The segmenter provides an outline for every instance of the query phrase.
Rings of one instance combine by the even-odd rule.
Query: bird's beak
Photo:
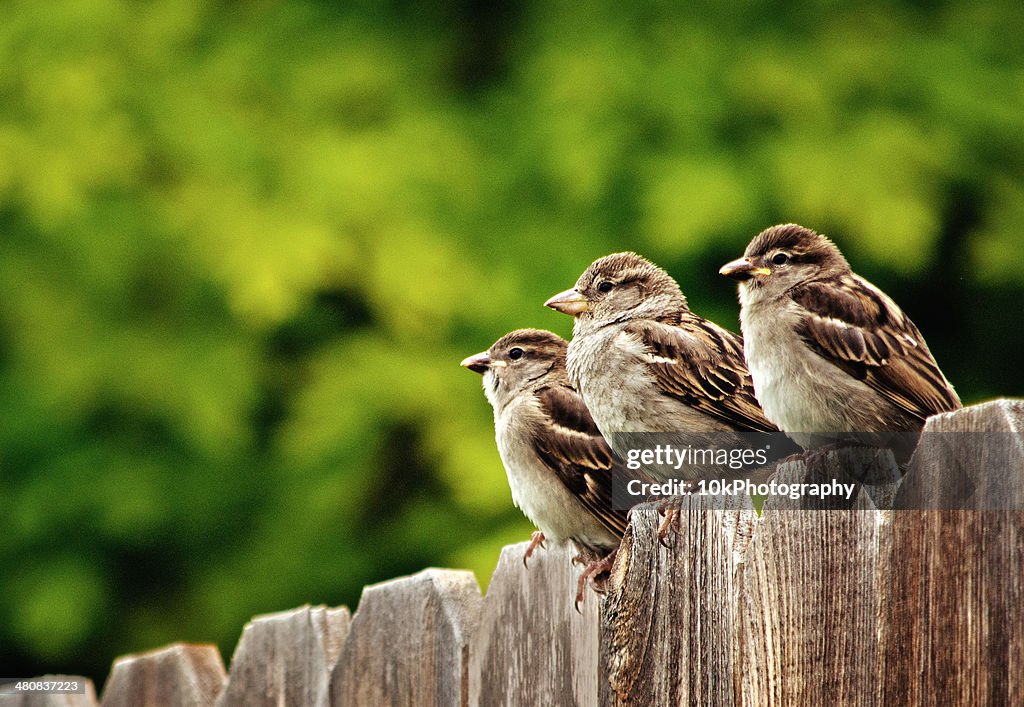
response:
[[[555,295],[545,302],[545,306],[549,307],[564,314],[572,316],[577,316],[589,310],[589,303],[586,297],[574,289],[570,289]]]
[[[460,363],[461,366],[480,374],[486,373],[487,369],[506,366],[506,362],[499,360],[494,360],[490,357],[489,353],[485,351],[466,358]]]
[[[745,281],[755,277],[763,277],[768,276],[772,273],[769,268],[755,265],[746,258],[741,258],[725,264],[719,271],[721,275],[735,279],[739,281]]]

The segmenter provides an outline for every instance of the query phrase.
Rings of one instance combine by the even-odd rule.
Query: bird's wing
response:
[[[534,446],[540,458],[595,517],[610,531],[620,536],[626,531],[626,510],[615,510],[612,497],[612,484],[613,468],[635,476],[634,472],[626,472],[597,428],[581,397],[568,386],[556,385],[542,388],[535,394],[548,421],[534,437]]]
[[[773,432],[778,430],[764,415],[755,397],[750,375],[743,356],[742,338],[700,317],[692,316],[674,321],[639,321],[628,324],[625,331],[639,341],[644,350],[644,362],[662,392],[738,430],[747,430]]]
[[[918,329],[890,298],[858,275],[845,275],[833,280],[809,283],[793,290],[792,298],[804,310],[797,326],[797,332],[812,350],[850,375],[862,381],[908,413],[922,420],[935,413],[957,409],[961,404],[955,392],[940,370]]]

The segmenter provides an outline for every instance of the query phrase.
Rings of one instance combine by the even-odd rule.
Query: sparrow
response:
[[[724,265],[719,273],[739,281],[740,320],[745,342],[745,354],[759,402],[768,418],[806,449],[851,441],[876,446],[904,446],[902,455],[909,459],[905,448],[908,432],[914,441],[928,416],[962,407],[957,394],[939,368],[919,330],[890,297],[853,271],[836,245],[823,235],[793,223],[766,228],[749,243],[742,258]]]
[[[693,313],[677,282],[661,268],[631,251],[609,255],[594,261],[581,275],[573,288],[551,297],[544,305],[574,317],[573,337],[567,349],[566,364],[570,381],[579,391],[602,433],[622,459],[634,449],[669,439],[676,445],[749,446],[752,435],[733,435],[737,432],[778,432],[759,407],[744,359],[741,337]],[[644,465],[645,472],[657,478],[699,479],[723,475],[723,468],[694,465],[673,468],[669,465]],[[649,433],[673,433],[653,437]]]
[[[587,577],[609,570],[627,524],[627,510],[614,507],[612,492],[613,473],[636,479],[638,475],[622,466],[600,433],[580,395],[569,382],[565,367],[567,342],[552,332],[534,329],[520,329],[499,338],[487,351],[465,358],[460,365],[483,375],[484,394],[493,408],[498,451],[506,471],[514,503],[537,528],[524,557],[524,564],[537,546],[547,540],[560,544],[571,540],[581,552],[578,560],[592,559],[580,578],[576,607],[582,599],[582,590]]]

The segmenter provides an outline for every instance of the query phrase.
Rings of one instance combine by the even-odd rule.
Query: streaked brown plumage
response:
[[[567,369],[603,434],[622,457],[638,438],[635,433],[672,433],[680,444],[715,437],[718,446],[728,446],[730,438],[720,433],[777,430],[759,408],[742,353],[741,338],[692,312],[677,283],[665,271],[635,253],[616,253],[595,261],[581,275],[574,288],[550,298],[546,305],[575,317],[573,338],[567,351]],[[661,468],[648,468],[650,474],[695,479],[703,474],[699,469],[685,469],[674,475]]]
[[[621,466],[597,428],[581,397],[569,382],[565,367],[566,342],[551,332],[525,328],[503,336],[486,351],[463,360],[462,365],[483,375],[484,391],[493,408],[498,449],[505,466],[514,501],[549,540],[558,543],[570,540],[593,557],[605,555],[617,547],[626,526],[626,510],[614,508],[612,493],[613,471],[628,479],[637,476]]]
[[[872,443],[888,433],[918,432],[929,415],[960,408],[959,398],[942,373],[917,327],[887,295],[853,271],[839,249],[827,238],[797,224],[785,224],[764,230],[748,245],[744,257],[723,267],[721,273],[740,281],[741,323],[745,338],[746,354],[760,403],[770,419],[806,447],[834,439],[852,439]]]

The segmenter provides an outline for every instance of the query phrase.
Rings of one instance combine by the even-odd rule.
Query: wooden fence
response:
[[[931,419],[927,431],[1002,435],[1009,444],[972,444],[975,435],[926,435],[898,494],[885,480],[889,457],[876,457],[881,482],[862,491],[843,509],[796,510],[796,502],[768,499],[760,516],[745,502],[729,509],[720,499],[687,498],[678,531],[663,546],[656,539],[657,518],[650,509],[634,514],[603,598],[589,592],[579,614],[572,608],[577,570],[568,550],[543,549],[523,568],[524,544],[505,547],[485,597],[469,572],[434,569],[364,588],[357,612],[310,606],[253,619],[244,629],[227,674],[214,646],[179,644],[115,660],[100,702],[104,707],[174,705],[410,705],[835,705],[1024,705],[1024,511],[1024,483],[1024,401],[1001,400]],[[954,489],[978,508],[1000,507],[1005,510],[876,510],[878,499],[911,498],[947,509],[950,497],[934,490]],[[0,696],[0,705],[97,705],[91,684],[86,694]],[[779,480],[804,480],[828,470],[836,455],[825,455],[810,462],[792,461],[779,466]]]

